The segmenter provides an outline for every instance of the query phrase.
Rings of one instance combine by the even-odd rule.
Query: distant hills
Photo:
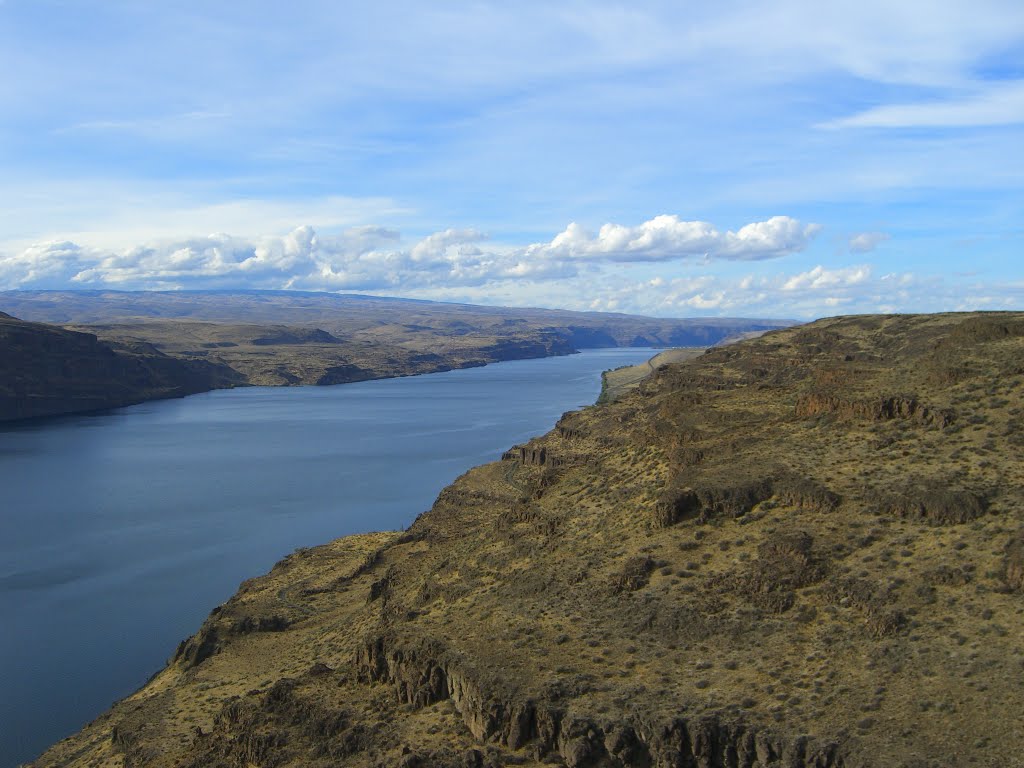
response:
[[[463,336],[469,334],[512,336],[528,331],[556,332],[576,348],[607,346],[707,346],[734,334],[793,325],[794,321],[774,319],[724,318],[663,319],[623,314],[528,308],[495,307],[349,294],[278,291],[101,291],[0,291],[0,307],[20,319],[68,325],[94,325],[159,320],[183,320],[233,324],[315,326],[336,335],[348,336],[373,329],[385,329],[402,340],[428,331],[436,335]]]
[[[369,296],[277,291],[199,291],[127,292],[105,291],[14,291],[0,293],[0,308],[23,322],[10,325],[0,343],[0,358],[7,362],[0,376],[0,392],[6,392],[0,420],[88,410],[228,386],[259,385],[333,384],[470,367],[505,360],[568,354],[579,349],[618,346],[708,346],[730,338],[788,325],[789,321],[733,318],[663,319],[619,314],[477,306]],[[40,323],[62,326],[48,329]]]

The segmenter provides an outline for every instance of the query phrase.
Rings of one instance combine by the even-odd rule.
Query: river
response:
[[[232,595],[242,580],[266,571],[288,552],[352,533],[403,528],[430,506],[439,491],[471,466],[500,458],[503,449],[549,430],[562,412],[594,402],[600,390],[600,371],[649,359],[653,349],[608,349],[562,357],[510,362],[444,373],[325,387],[235,389],[139,405],[106,413],[0,426],[0,768],[31,759],[51,743],[73,732],[139,686],[165,663],[179,641],[196,631],[209,611]]]

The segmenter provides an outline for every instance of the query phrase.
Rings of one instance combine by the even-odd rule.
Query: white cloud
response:
[[[607,309],[663,316],[718,315],[807,319],[837,314],[947,311],[1020,307],[1024,302],[1024,285],[984,283],[969,285],[936,277],[921,277],[908,273],[875,275],[869,266],[850,266],[832,270],[816,269],[798,273],[766,274],[733,278],[710,274],[667,280],[657,285],[650,281],[625,282],[609,275],[587,282],[588,302],[566,303],[572,309]]]
[[[686,222],[664,214],[635,227],[607,224],[595,238],[574,223],[551,241],[522,247],[483,247],[487,236],[475,229],[447,229],[429,235],[410,245],[403,245],[398,231],[377,227],[354,227],[337,234],[320,235],[312,226],[302,226],[283,236],[244,237],[218,233],[202,237],[168,238],[116,250],[61,241],[32,245],[15,256],[0,257],[0,288],[30,287],[59,287],[70,284],[133,287],[218,287],[230,285],[260,288],[301,288],[335,290],[406,290],[444,286],[477,286],[511,280],[542,281],[570,277],[605,262],[663,262],[703,256],[709,259],[758,260],[777,257],[803,249],[818,228],[781,216],[744,226],[736,232],[720,233],[707,222]]]
[[[891,128],[958,127],[1007,125],[1024,123],[1024,81],[1008,81],[981,85],[967,94],[955,93],[949,98],[935,101],[904,104],[893,104],[875,107],[854,115],[825,123],[819,126],[825,128]]]
[[[1013,309],[1024,306],[1024,283],[965,282],[934,276],[920,276],[909,273],[888,273],[877,276],[869,265],[844,267],[832,270],[798,272],[766,273],[732,277],[709,273],[680,277],[630,280],[610,265],[603,265],[599,272],[582,274],[564,280],[530,283],[514,281],[476,286],[435,286],[416,290],[416,297],[440,300],[526,306],[552,306],[580,310],[615,311],[669,317],[704,315],[809,319],[835,314],[950,311],[989,308]]]
[[[0,251],[19,251],[41,241],[69,240],[85,247],[114,251],[127,250],[141,243],[169,240],[187,240],[198,232],[230,232],[237,237],[257,238],[268,232],[284,232],[294,227],[296,222],[305,222],[319,231],[346,228],[350,236],[380,230],[366,225],[368,221],[402,218],[411,211],[388,198],[333,195],[286,200],[237,198],[225,202],[197,203],[204,193],[190,184],[133,184],[92,179],[69,183],[21,182],[6,178],[0,181]]]
[[[871,276],[871,269],[867,266],[863,266],[835,269],[827,269],[819,265],[808,271],[790,277],[781,286],[782,291],[797,291],[816,290],[825,288],[832,289],[838,286],[853,286],[864,282]]]
[[[55,241],[32,245],[13,257],[0,255],[0,286],[14,287],[40,285],[53,286],[67,285],[79,274],[100,258],[101,254],[93,253],[70,241]]]
[[[480,251],[475,247],[475,243],[487,238],[484,234],[474,229],[450,229],[430,235],[419,242],[411,249],[410,254],[413,261],[427,261],[448,256],[455,258],[463,255],[468,256],[480,255]]]
[[[820,228],[813,224],[805,225],[787,216],[776,216],[765,221],[748,224],[736,231],[719,232],[711,223],[700,221],[681,221],[676,215],[660,215],[637,226],[631,227],[615,224],[604,224],[595,237],[577,223],[572,223],[548,244],[530,246],[527,251],[530,255],[578,260],[630,262],[657,262],[704,256],[710,259],[751,260],[769,259],[803,250]]]
[[[840,312],[929,311],[980,308],[1010,308],[1024,306],[1024,281],[986,282],[983,276],[942,279],[900,271],[879,271],[870,263],[780,269],[777,264],[749,256],[804,242],[808,226],[781,217],[720,234],[713,226],[662,216],[665,224],[609,225],[593,236],[572,225],[548,242],[518,247],[490,243],[478,229],[446,229],[409,242],[393,229],[363,226],[324,234],[307,225],[278,236],[244,237],[222,234],[157,241],[118,250],[96,248],[64,240],[37,244],[0,258],[0,289],[83,287],[154,288],[280,288],[379,293],[429,299],[523,306],[547,306],[669,316],[716,315],[809,318]],[[709,251],[709,260],[693,259],[691,250],[678,247],[694,241],[693,231]],[[725,264],[738,252],[744,256],[740,264]],[[722,260],[712,269],[710,255]]]
[[[882,232],[863,232],[850,237],[849,242],[849,248],[852,253],[866,253],[874,250],[880,244],[890,239],[890,235]]]

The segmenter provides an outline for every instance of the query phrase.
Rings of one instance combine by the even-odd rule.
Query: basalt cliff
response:
[[[76,332],[45,324],[24,322],[0,312],[0,422],[118,407],[154,399],[177,397],[239,384],[244,378],[228,366],[204,360],[188,360],[171,357],[142,342],[115,344],[103,343],[94,334]]]
[[[839,317],[772,333],[660,369],[617,401],[564,415],[552,432],[460,477],[407,531],[350,537],[291,555],[217,609],[149,684],[37,760],[37,766],[484,766],[515,765],[799,768],[1014,766],[1024,765],[1024,527],[1024,314]]]

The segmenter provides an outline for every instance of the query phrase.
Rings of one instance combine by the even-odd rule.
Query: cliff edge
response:
[[[122,345],[118,348],[100,341],[92,334],[75,332],[44,324],[25,322],[0,312],[0,422],[69,413],[101,410],[160,398],[177,397],[241,383],[241,377],[226,366],[202,361],[190,361],[172,358],[145,344]]]

